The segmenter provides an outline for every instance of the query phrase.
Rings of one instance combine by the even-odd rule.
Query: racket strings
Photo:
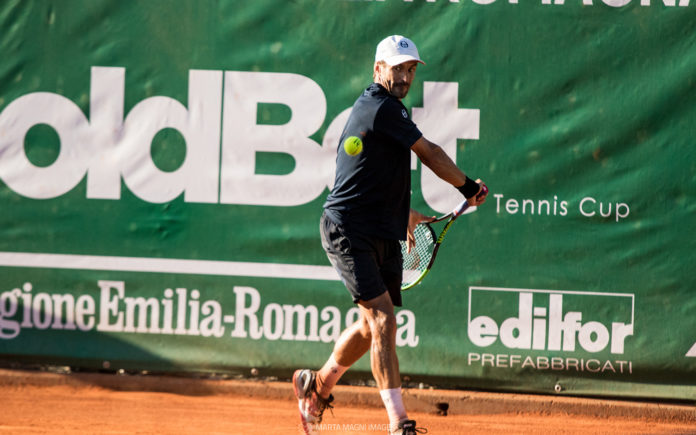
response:
[[[415,282],[427,268],[432,257],[435,241],[434,233],[430,227],[426,225],[420,224],[415,228],[414,233],[416,244],[412,251],[407,253],[407,242],[401,242],[403,261],[403,272],[402,283],[405,285]]]

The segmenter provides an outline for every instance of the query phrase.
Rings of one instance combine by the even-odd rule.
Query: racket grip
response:
[[[477,199],[481,197],[487,196],[487,195],[489,191],[487,187],[484,183],[481,183],[481,189],[479,193],[476,196]]]
[[[462,202],[453,210],[452,215],[456,217],[457,216],[461,215],[463,213],[468,209],[469,205],[468,200],[467,201],[466,199]]]
[[[465,199],[453,210],[452,214],[455,218],[462,214],[468,209],[469,205],[468,201],[469,200]],[[481,188],[479,193],[476,196],[476,198],[487,195],[489,191],[487,187],[484,183],[480,183]]]

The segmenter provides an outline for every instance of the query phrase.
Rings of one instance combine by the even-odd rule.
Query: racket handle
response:
[[[465,199],[462,203],[461,203],[453,210],[452,215],[455,217],[459,216],[467,210],[469,206],[468,200]]]
[[[462,214],[468,209],[469,205],[468,200],[465,199],[465,200],[461,203],[453,210],[452,214],[455,218]],[[480,191],[477,195],[476,194],[477,198],[481,196],[486,196],[488,193],[488,189],[486,185],[482,183],[481,182],[481,187]]]
[[[485,196],[487,196],[488,192],[489,192],[487,186],[483,183],[481,183],[481,188],[480,192],[476,195],[477,199],[480,197]]]

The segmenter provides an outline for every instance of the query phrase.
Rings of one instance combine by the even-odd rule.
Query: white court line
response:
[[[137,272],[192,274],[226,276],[235,276],[324,280],[334,281],[339,279],[335,270],[328,266],[224,261],[206,260],[177,259],[142,257],[128,257],[81,255],[41,253],[0,252],[0,267],[20,267],[58,269],[91,270]]]

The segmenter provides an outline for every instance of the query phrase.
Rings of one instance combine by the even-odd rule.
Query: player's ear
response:
[[[384,61],[378,61],[374,63],[373,72],[373,81],[378,82],[381,75],[382,68],[386,65]]]

